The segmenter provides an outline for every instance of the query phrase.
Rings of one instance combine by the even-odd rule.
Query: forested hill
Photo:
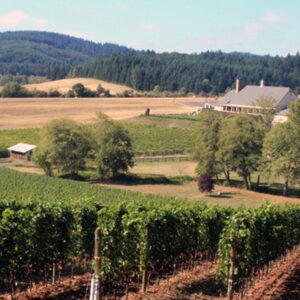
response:
[[[130,86],[137,90],[147,91],[155,89],[159,91],[175,91],[199,93],[210,93],[219,94],[225,92],[227,88],[232,88],[237,77],[242,78],[245,84],[258,84],[263,77],[267,85],[278,86],[287,86],[300,92],[300,55],[281,57],[261,56],[242,53],[205,52],[198,54],[189,54],[169,53],[157,54],[152,51],[138,52],[123,46],[107,43],[96,43],[62,34],[36,31],[14,31],[0,33],[0,75],[33,75],[46,76],[51,79],[60,79],[69,76],[91,77]]]
[[[92,42],[62,34],[36,31],[14,31],[12,32],[4,32],[0,33],[0,74],[10,74],[14,75],[18,74],[27,75],[47,75],[53,79],[63,78],[68,73],[70,66],[76,66],[81,64],[96,57],[114,54],[125,53],[131,51],[126,47],[108,43],[101,44]]]
[[[192,54],[192,55],[173,53],[157,54],[149,51],[144,53],[137,53],[133,52],[123,55],[116,55],[109,57],[98,58],[85,64],[77,73],[78,76],[91,77],[118,83],[125,84],[139,90],[151,90],[155,89],[174,91],[182,89],[188,92],[201,93],[201,92],[218,94],[223,93],[226,89],[234,86],[236,77],[242,78],[245,84],[251,84],[258,85],[263,77],[267,85],[278,86],[287,86],[294,89],[300,86],[300,55],[283,57],[262,56],[240,53],[207,52],[199,54]]]

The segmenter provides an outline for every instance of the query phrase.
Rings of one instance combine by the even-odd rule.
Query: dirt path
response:
[[[136,285],[131,285],[128,300],[226,300],[226,288],[215,280],[217,261],[205,261],[191,270],[178,272],[175,276],[167,277],[158,284],[154,283],[148,288],[146,293],[137,292],[141,288]],[[253,300],[293,300],[300,299],[300,246],[297,250],[287,257],[285,261],[279,261],[268,274],[264,276],[245,292],[241,299],[236,294],[234,299]],[[33,299],[61,300],[64,299],[88,299],[90,279],[91,275],[87,274],[83,276],[77,276],[73,280],[67,279],[55,285],[44,286],[44,285],[37,286],[34,290],[23,292],[15,295],[14,299],[18,300]],[[107,300],[118,299],[125,299],[124,292],[120,291],[116,297],[112,295],[106,297]],[[0,295],[0,300],[11,300],[10,295]]]
[[[299,246],[296,252],[295,252],[283,262],[281,264],[279,267],[275,267],[272,271],[257,282],[256,282],[254,286],[247,290],[242,300],[293,300],[300,299],[300,248]]]
[[[30,290],[16,294],[14,296],[14,300],[29,300],[27,299],[36,300],[42,299],[44,300],[48,300],[83,299],[88,299],[89,292],[90,280],[91,276],[88,274],[81,276],[76,276],[73,280],[69,279],[63,281],[54,285],[47,285],[49,286],[40,285],[30,291]],[[11,300],[11,296],[8,294],[0,296],[0,300]]]
[[[226,293],[222,285],[218,284],[215,279],[215,275],[217,266],[216,262],[207,261],[196,267],[191,271],[183,271],[160,284],[159,286],[155,285],[149,288],[145,294],[135,294],[129,296],[131,300],[192,300],[194,299],[201,300],[226,299],[220,295]]]

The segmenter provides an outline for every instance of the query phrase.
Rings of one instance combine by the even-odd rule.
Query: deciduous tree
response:
[[[196,171],[199,174],[209,174],[216,177],[222,170],[221,166],[217,160],[216,155],[218,149],[219,133],[221,129],[223,120],[223,116],[216,112],[208,110],[203,110],[199,115],[199,119],[198,136],[194,152],[193,157],[198,163]]]
[[[299,179],[300,173],[300,158],[299,137],[295,128],[295,125],[291,122],[287,122],[285,123],[276,125],[267,135],[264,142],[263,151],[263,166],[265,173],[269,174],[270,181],[281,176],[284,178],[284,182],[283,195],[287,195],[289,183],[295,183]]]
[[[227,167],[232,170],[237,172],[237,174],[243,178],[246,189],[250,189],[250,176],[253,171],[256,171],[260,161],[262,144],[262,134],[253,118],[246,115],[236,115],[233,119],[229,120],[222,129],[218,146],[218,156]]]
[[[70,174],[72,179],[81,169],[85,168],[85,162],[89,149],[89,143],[80,126],[70,119],[62,119],[58,120],[54,120],[43,128],[41,132],[41,144],[36,155],[36,160],[43,169],[50,174],[48,171],[53,165],[60,173],[65,172]]]
[[[99,120],[96,126],[95,133],[92,138],[92,142],[95,158],[97,164],[100,177],[104,178],[111,177],[116,177],[122,172],[126,172],[128,168],[134,166],[133,157],[133,152],[132,147],[131,140],[127,131],[119,124],[113,121],[106,116],[100,113],[98,114]]]

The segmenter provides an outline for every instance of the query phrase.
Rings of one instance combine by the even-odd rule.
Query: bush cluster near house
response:
[[[251,116],[238,114],[231,118],[225,118],[217,112],[206,110],[201,113],[199,119],[199,134],[194,153],[194,159],[198,161],[198,166],[197,170],[198,174],[209,174],[217,179],[222,172],[230,185],[230,172],[234,171],[243,179],[246,189],[251,189],[251,174],[258,171],[257,186],[259,183],[260,174],[266,174],[271,180],[279,177],[283,177],[285,182],[284,187],[283,194],[287,195],[288,183],[295,183],[300,181],[300,101],[294,101],[290,106],[290,113],[288,122],[271,127],[269,122],[270,118],[262,115],[255,118]]]

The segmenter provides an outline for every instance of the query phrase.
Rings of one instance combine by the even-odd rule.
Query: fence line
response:
[[[172,156],[138,156],[134,157],[134,161],[137,162],[146,162],[163,161],[185,161],[189,159],[189,156],[187,155],[174,155]]]

